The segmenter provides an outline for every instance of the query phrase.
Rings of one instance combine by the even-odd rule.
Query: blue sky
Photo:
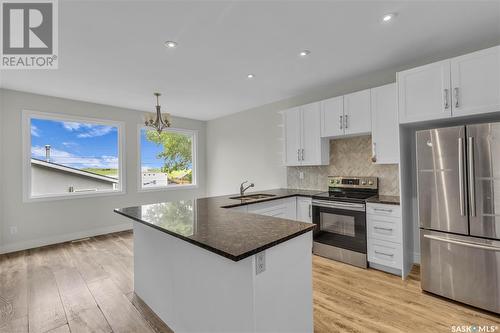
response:
[[[116,127],[84,123],[70,122],[66,122],[42,119],[31,119],[31,137],[32,157],[41,159],[45,159],[45,145],[51,145],[51,161],[57,163],[77,168],[117,168],[118,164],[118,131]]]
[[[80,169],[85,168],[118,168],[118,132],[117,127],[77,122],[67,122],[33,118],[31,121],[31,145],[32,157],[45,160],[45,145],[51,145],[51,161],[57,163]],[[163,166],[163,160],[156,157],[159,153],[163,151],[163,147],[147,140],[145,134],[145,130],[141,130],[141,153],[142,169],[155,168],[159,168]]]

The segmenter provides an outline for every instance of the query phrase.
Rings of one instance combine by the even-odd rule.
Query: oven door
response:
[[[366,233],[366,215],[365,204],[361,203],[355,203],[334,201],[318,200],[313,200],[312,204],[313,210],[313,222],[316,226],[313,236],[314,241],[326,245],[366,254],[367,250]]]

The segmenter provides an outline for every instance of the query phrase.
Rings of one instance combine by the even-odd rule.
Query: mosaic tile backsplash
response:
[[[320,190],[324,191],[328,191],[327,180],[327,176],[373,176],[379,178],[379,194],[384,195],[399,195],[399,185],[398,164],[379,165],[371,163],[371,136],[362,136],[358,137],[346,138],[330,140],[330,165],[326,166],[321,166],[287,167],[287,180],[288,188]],[[304,178],[300,180],[299,175],[300,171],[304,172]]]

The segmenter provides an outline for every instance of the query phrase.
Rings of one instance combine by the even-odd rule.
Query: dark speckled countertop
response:
[[[122,215],[176,237],[235,261],[241,260],[266,249],[312,230],[314,226],[313,224],[267,216],[234,211],[227,208],[296,196],[310,197],[320,191],[284,189],[252,192],[256,193],[275,194],[272,198],[244,202],[229,198],[238,195],[233,195],[166,202],[116,209],[115,212]]]
[[[400,205],[400,197],[398,196],[391,196],[383,195],[379,195],[367,199],[366,202],[372,203],[389,204],[396,205]]]

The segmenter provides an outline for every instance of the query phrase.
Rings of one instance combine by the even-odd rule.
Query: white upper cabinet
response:
[[[285,135],[285,164],[288,166],[311,165],[327,165],[329,162],[329,145],[328,140],[321,138],[320,132],[321,128],[320,103],[313,103],[284,111]]]
[[[321,127],[320,112],[320,103],[313,103],[302,106],[302,123],[303,127],[302,132],[302,136],[301,165],[318,165],[323,164],[321,151],[322,147],[322,140],[320,134]]]
[[[407,123],[438,119],[474,115],[500,111],[500,46],[475,52],[458,57],[434,63],[398,73],[399,105],[399,123]]]
[[[397,85],[394,83],[371,89],[371,102],[372,156],[372,161],[377,164],[395,164],[399,163],[399,130],[398,117],[397,94]]]
[[[321,137],[336,137],[344,135],[343,119],[344,115],[344,96],[336,97],[321,101]]]
[[[407,123],[437,119],[446,118],[451,116],[450,65],[450,60],[445,60],[398,73],[399,103],[399,123]]]
[[[492,112],[500,111],[500,46],[487,49],[451,59],[452,111],[453,116],[461,116]]]
[[[343,120],[344,124],[343,126],[345,135],[350,135],[367,134],[371,132],[371,112],[370,89],[360,91],[343,96],[344,98],[344,115]]]
[[[301,111],[299,107],[287,110],[284,114],[285,132],[285,164],[290,166],[295,165],[300,165],[301,134]]]

